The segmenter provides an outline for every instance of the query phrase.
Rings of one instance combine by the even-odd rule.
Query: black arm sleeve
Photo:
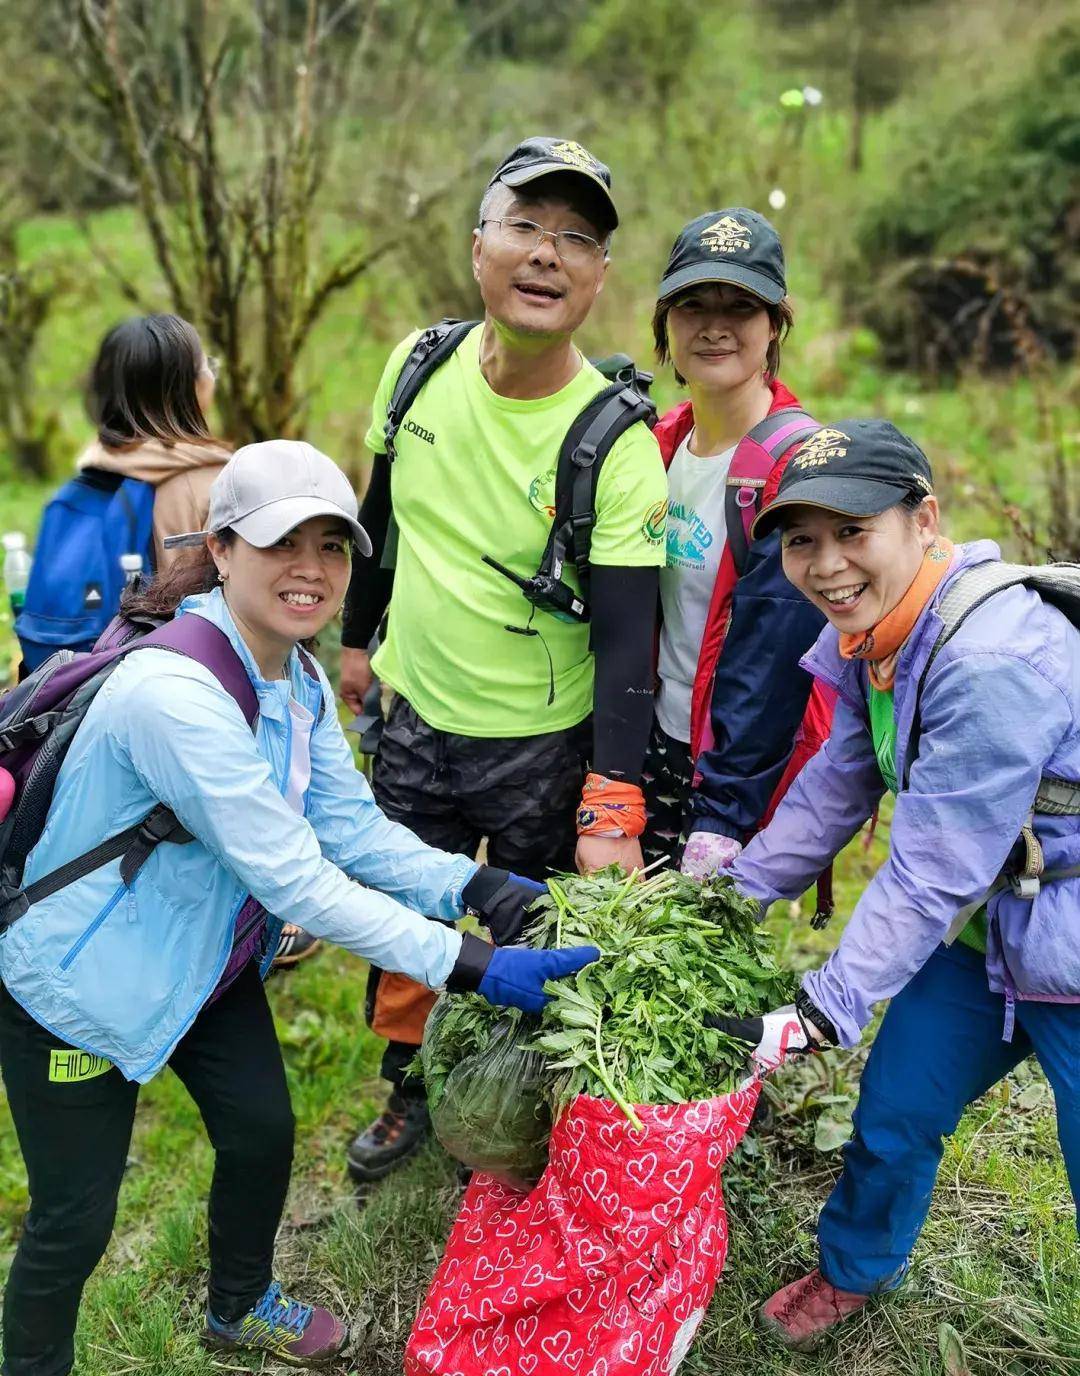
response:
[[[660,571],[655,567],[592,566],[591,570],[592,643],[595,659],[593,770],[609,777],[632,783],[639,783],[654,711],[654,649]]]
[[[343,647],[366,649],[389,603],[393,586],[393,569],[382,567],[391,514],[390,464],[385,454],[375,453],[369,485],[359,512],[359,519],[371,539],[373,551],[369,558],[357,558],[354,563],[344,608],[341,642]]]

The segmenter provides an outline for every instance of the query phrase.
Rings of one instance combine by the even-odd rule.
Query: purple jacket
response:
[[[861,896],[834,952],[821,968],[803,977],[808,996],[834,1023],[843,1046],[855,1046],[876,1002],[902,990],[941,942],[958,911],[991,888],[1026,820],[1042,773],[1080,782],[1080,637],[1065,616],[1022,587],[998,593],[968,619],[938,656],[921,693],[921,741],[907,788],[896,798],[888,858]],[[801,664],[836,690],[840,698],[830,739],[799,775],[769,826],[746,847],[731,870],[743,891],[765,904],[799,896],[864,823],[885,791],[869,731],[867,665],[840,657],[837,630],[828,626]],[[1022,900],[1007,889],[989,901],[988,983],[1008,1001],[1007,1026],[1014,998],[1080,1002],[1080,878],[1047,883],[1034,900]],[[992,541],[958,546],[952,567],[901,651],[895,681],[897,776],[903,777],[917,682],[942,625],[935,608],[958,569],[1001,556]],[[1080,817],[1038,816],[1034,822],[1049,868],[1080,863]]]

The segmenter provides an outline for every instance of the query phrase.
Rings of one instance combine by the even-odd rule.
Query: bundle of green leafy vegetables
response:
[[[515,1188],[532,1188],[545,1167],[552,1119],[545,1086],[546,1056],[533,1047],[537,1023],[517,1010],[495,1010],[477,995],[443,996],[437,1001],[425,1029],[421,1060],[432,1119],[438,1138],[447,1151],[472,1168],[497,1175]]]
[[[587,876],[562,875],[548,881],[548,893],[537,900],[526,940],[536,947],[596,944],[602,957],[573,976],[548,985],[552,997],[540,1021],[491,1007],[476,995],[442,996],[425,1033],[422,1062],[436,1132],[461,1160],[491,1144],[490,1157],[515,1155],[515,1165],[536,1166],[541,1129],[580,1093],[613,1099],[636,1127],[641,1125],[633,1105],[686,1102],[729,1092],[746,1076],[747,1047],[704,1023],[711,1011],[750,1017],[792,1000],[795,982],[773,959],[770,936],[758,926],[756,904],[740,895],[728,877],[699,882],[668,869],[642,882],[613,867]]]

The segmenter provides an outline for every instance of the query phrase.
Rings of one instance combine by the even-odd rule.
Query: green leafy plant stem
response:
[[[599,1010],[594,1031],[594,1041],[596,1052],[597,1064],[593,1069],[610,1096],[619,1107],[637,1131],[643,1131],[643,1125],[633,1106],[623,1096],[614,1084],[608,1072],[602,1049],[603,1010]]]

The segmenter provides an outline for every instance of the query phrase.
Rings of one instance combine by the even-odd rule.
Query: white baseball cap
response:
[[[305,441],[278,439],[243,446],[233,454],[211,486],[207,530],[165,537],[165,548],[201,545],[208,534],[230,528],[254,547],[267,548],[308,519],[322,515],[338,517],[348,525],[355,545],[365,557],[373,552],[370,539],[358,519],[358,503],[351,484],[340,468],[327,456]]]

